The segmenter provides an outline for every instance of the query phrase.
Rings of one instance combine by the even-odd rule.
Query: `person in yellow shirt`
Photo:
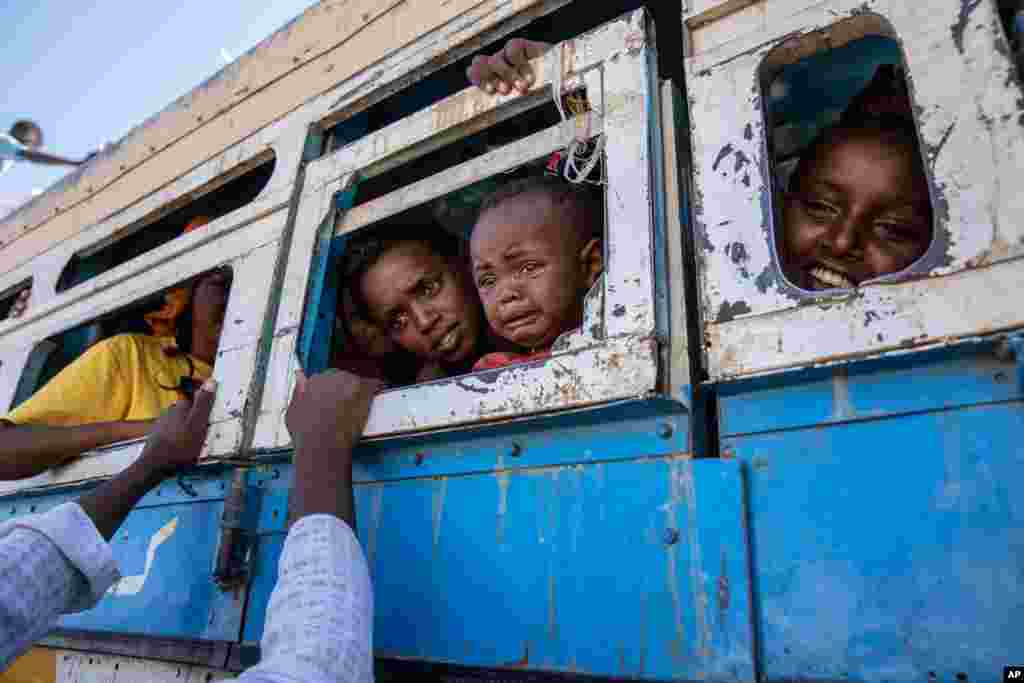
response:
[[[220,269],[202,274],[188,286],[167,292],[165,308],[145,316],[155,334],[121,334],[98,343],[64,369],[27,401],[0,419],[0,481],[31,477],[95,447],[146,436],[156,418],[182,397],[191,397],[192,390],[210,377],[222,327],[231,281],[230,270]]]

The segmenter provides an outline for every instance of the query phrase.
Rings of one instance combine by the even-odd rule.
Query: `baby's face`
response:
[[[383,327],[397,344],[421,359],[446,365],[455,365],[467,361],[476,349],[481,330],[479,306],[468,275],[424,243],[411,241],[397,244],[382,254],[378,260],[362,277],[360,284],[372,321]]]
[[[786,275],[796,285],[807,290],[856,287],[863,282],[907,268],[925,253],[931,240],[932,220],[927,183],[911,155],[917,152],[904,145],[887,143],[868,134],[837,139],[820,153],[803,177],[793,179],[793,190],[786,195],[784,213],[785,229],[782,259]]]
[[[538,349],[550,346],[559,335],[581,324],[584,294],[596,275],[586,271],[578,232],[564,222],[571,219],[574,212],[557,210],[545,196],[524,195],[511,198],[482,214],[474,228],[471,244],[473,274],[488,322],[498,336],[527,349]]]

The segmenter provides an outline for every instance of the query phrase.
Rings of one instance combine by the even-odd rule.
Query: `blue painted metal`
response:
[[[437,434],[411,439],[390,439],[360,446],[354,468],[354,480],[358,483],[397,480],[413,477],[450,476],[498,470],[509,470],[607,461],[686,452],[689,441],[689,420],[679,407],[667,401],[632,401],[615,404],[601,409],[511,423],[502,426]],[[670,436],[664,436],[660,430],[666,425],[671,427]]]
[[[999,351],[1003,343],[998,340],[976,340],[956,347],[844,366],[802,371],[795,380],[792,373],[718,387],[721,435],[728,436],[802,427],[858,419],[874,419],[912,413],[1020,399],[1024,394],[1024,383],[1018,377],[1013,357]]]
[[[745,539],[740,516],[741,485],[737,463],[669,458],[648,459],[452,477],[430,477],[356,487],[360,531],[375,583],[375,648],[378,655],[481,666],[504,666],[659,679],[712,673],[720,680],[751,680],[753,673]],[[284,530],[268,538],[270,529],[281,529],[289,467],[278,489],[270,490],[260,553],[260,570],[273,570],[256,578],[245,640],[254,643],[261,633],[267,590],[273,582]]]
[[[943,352],[853,366],[848,371],[803,373],[730,387],[722,405],[722,423],[730,428],[722,449],[743,461],[748,485],[761,666],[765,679],[940,680],[1000,681],[1002,663],[1017,659],[1024,649],[1024,507],[1017,489],[1024,476],[1024,456],[1020,436],[1024,418],[1019,386],[1006,361],[992,355],[993,343],[983,343]],[[834,391],[838,377],[844,390]]]
[[[174,480],[167,481],[145,497],[129,516],[111,543],[114,555],[123,576],[145,576],[141,590],[135,595],[107,595],[93,610],[61,618],[58,628],[97,632],[141,634],[146,636],[199,640],[236,641],[240,635],[245,592],[222,593],[211,580],[211,572],[216,549],[226,481],[230,474],[212,472],[187,479],[196,493],[195,498],[183,492]],[[0,502],[0,521],[27,514],[41,513],[80,496],[84,489],[71,489],[46,495],[9,497]],[[150,546],[156,533],[175,519],[175,531],[162,543],[155,546],[148,573],[146,567]]]

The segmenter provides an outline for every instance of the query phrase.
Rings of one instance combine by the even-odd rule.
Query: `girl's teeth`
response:
[[[841,288],[854,288],[853,284],[848,278],[837,272],[821,267],[816,267],[811,271],[811,275],[819,281],[832,287]]]

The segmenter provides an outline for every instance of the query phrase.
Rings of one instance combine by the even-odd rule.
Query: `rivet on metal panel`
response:
[[[517,457],[521,455],[523,449],[521,445],[517,443],[512,443],[507,450],[507,454],[512,457]]]
[[[663,540],[665,544],[670,546],[674,545],[678,543],[680,538],[680,534],[678,530],[674,528],[669,528],[664,531]]]
[[[674,427],[672,423],[668,422],[663,422],[658,424],[657,431],[658,436],[664,439],[668,439],[673,435],[674,431]]]

